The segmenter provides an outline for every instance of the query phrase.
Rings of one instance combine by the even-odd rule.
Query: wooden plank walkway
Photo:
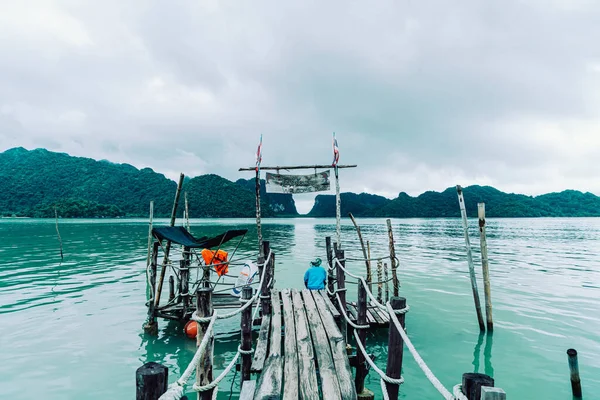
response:
[[[305,290],[300,291],[285,289],[280,292],[276,290],[271,291],[272,309],[272,316],[263,316],[259,340],[252,367],[254,371],[263,371],[258,379],[254,393],[254,399],[268,399],[281,398],[294,400],[301,399],[334,399],[353,400],[357,398],[344,340],[335,322],[339,315],[327,297],[320,292]],[[282,320],[284,337],[282,350]],[[262,333],[269,330],[270,323],[270,336]]]

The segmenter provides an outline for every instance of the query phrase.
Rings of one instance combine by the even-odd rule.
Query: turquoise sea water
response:
[[[489,219],[488,238],[495,326],[494,336],[479,335],[470,286],[460,219],[393,220],[402,292],[411,307],[406,322],[409,335],[425,361],[448,389],[460,381],[463,372],[484,372],[494,376],[497,386],[506,389],[509,399],[571,399],[566,349],[577,348],[585,400],[600,397],[600,219]],[[194,355],[195,343],[183,337],[180,325],[160,320],[159,337],[146,336],[141,329],[145,318],[145,267],[148,224],[146,220],[60,220],[65,258],[61,264],[54,220],[0,220],[0,399],[132,399],[135,392],[134,370],[148,360],[167,364],[173,381]],[[335,236],[335,222],[327,219],[264,220],[264,235],[277,254],[276,287],[302,287],[302,276],[311,258],[324,255],[324,237]],[[405,399],[441,399],[405,349],[402,394]],[[252,220],[192,220],[192,232],[198,236],[236,227],[251,229],[240,250],[248,258],[255,254],[256,237]],[[215,356],[215,374],[223,370],[238,349],[238,319],[218,323]],[[373,256],[387,254],[387,234],[384,219],[359,220],[366,239],[370,240]],[[368,350],[377,355],[378,366],[385,367],[387,330],[368,334]],[[360,257],[354,228],[344,220],[343,243],[349,257]],[[220,386],[219,399],[228,399],[231,386],[237,399],[239,376],[230,375]],[[477,276],[481,278],[476,221],[470,222]],[[366,385],[380,397],[378,378],[371,372]],[[354,272],[364,273],[364,264],[357,262],[348,264]],[[483,286],[480,279],[479,286],[483,304]],[[355,299],[355,288],[348,296]]]

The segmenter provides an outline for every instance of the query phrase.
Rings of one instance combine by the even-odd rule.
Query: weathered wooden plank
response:
[[[371,324],[375,323],[375,319],[373,317],[370,312],[370,309],[368,309],[367,312],[367,321],[370,325]],[[357,317],[358,315],[358,306],[356,302],[352,302],[352,305],[356,308],[357,312]]]
[[[283,398],[287,400],[294,400],[298,399],[298,391],[299,387],[298,374],[298,356],[296,342],[296,336],[294,316],[294,312],[289,290],[285,289],[281,291],[281,298],[283,307],[284,329],[284,375],[285,379],[283,391]]]
[[[243,382],[242,387],[239,398],[239,400],[253,400],[254,398],[254,394],[256,387],[256,381],[254,380],[248,380]]]
[[[332,315],[334,319],[335,319],[339,318],[341,314],[340,313],[336,307],[334,306],[326,292],[323,290],[318,291],[318,292],[321,296]]]
[[[268,400],[281,398],[282,392],[283,368],[283,361],[281,349],[281,308],[278,290],[271,290],[272,315],[271,320],[271,333],[269,351],[269,355],[265,363],[265,365],[257,384],[257,388],[254,399],[261,399]]]
[[[356,322],[357,318],[357,310],[355,306],[349,303],[347,305],[347,310],[349,318],[354,322]]]
[[[336,324],[332,314],[327,306],[324,298],[321,294],[313,292],[313,297],[321,318],[323,325],[328,337],[332,353],[333,360],[340,388],[341,398],[345,400],[354,400],[358,397],[355,388],[352,382],[352,373],[347,355],[345,342]]]
[[[252,372],[259,372],[263,369],[267,353],[269,337],[269,333],[271,322],[271,315],[263,315],[262,320],[261,326],[252,364],[251,369]]]
[[[376,324],[382,325],[384,322],[382,316],[381,316],[379,308],[371,303],[370,302],[368,310],[370,311],[372,316],[374,317]]]
[[[315,303],[309,290],[302,290],[302,295],[309,324],[312,335],[312,339],[316,357],[319,367],[319,372],[321,377],[323,397],[325,399],[341,399],[340,387],[335,368],[328,338]]]
[[[295,319],[295,324],[299,366],[300,390],[300,398],[303,400],[314,400],[319,399],[317,378],[314,360],[314,354],[306,315],[302,298],[300,294],[297,290],[292,290],[292,296]]]

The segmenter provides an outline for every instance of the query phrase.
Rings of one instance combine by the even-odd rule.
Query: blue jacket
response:
[[[320,290],[324,289],[327,277],[327,273],[324,268],[316,266],[311,266],[306,272],[304,276],[304,282],[306,287],[310,290]]]

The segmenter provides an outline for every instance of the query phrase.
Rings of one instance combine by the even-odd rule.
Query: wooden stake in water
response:
[[[62,241],[59,230],[58,225],[58,221],[57,208],[55,207],[54,209],[55,213],[55,217],[56,229],[59,242],[60,246],[60,250],[61,262],[62,262],[64,258],[63,253],[63,246]]]
[[[369,291],[373,292],[372,291],[372,286],[371,282],[372,280],[371,267],[368,253],[364,243],[362,235],[361,230],[351,212],[349,215],[350,218],[355,227],[360,243],[363,254],[365,260],[366,268],[366,280],[369,285]],[[368,241],[367,244],[368,246]]]
[[[390,259],[391,264],[393,287],[393,296],[398,297],[399,295],[399,283],[397,275],[398,262],[395,253],[395,248],[391,220],[387,219],[386,221],[388,230]]]
[[[463,228],[467,251],[467,256],[472,289],[479,326],[481,331],[485,331],[485,325],[483,319],[477,285],[472,256],[472,252],[469,237],[466,211],[462,189],[460,185],[456,186],[462,219]]]
[[[571,378],[572,393],[574,398],[579,399],[582,397],[582,391],[579,372],[578,364],[577,351],[574,349],[568,349],[567,352]]]
[[[185,207],[185,218],[186,228],[188,231],[189,233],[190,229],[189,212],[188,200],[187,191],[184,193]]]
[[[165,248],[160,278],[155,296],[155,306],[158,307],[160,300],[162,289],[163,284],[167,267],[168,261],[171,245],[171,241],[167,241]],[[172,227],[175,225],[177,209],[178,208],[179,200],[184,178],[184,174],[181,172],[178,184],[174,201],[170,222],[170,226]]]
[[[485,203],[478,203],[478,213],[480,236],[480,240],[482,263],[482,271],[484,283],[484,289],[486,313],[486,317],[487,329],[489,332],[493,331],[492,305],[491,296],[491,289],[489,273],[488,254],[487,248],[485,220]]]
[[[150,264],[151,257],[152,253],[152,240],[153,218],[153,213],[154,201],[150,201],[149,222],[148,243],[147,266],[147,268]]]

